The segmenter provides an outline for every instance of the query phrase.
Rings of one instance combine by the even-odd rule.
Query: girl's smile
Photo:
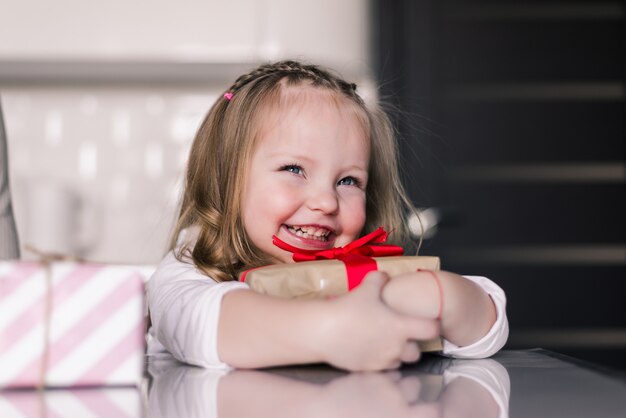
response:
[[[249,165],[242,200],[242,216],[245,230],[254,245],[280,262],[291,262],[292,254],[275,247],[272,242],[273,235],[296,247],[315,250],[345,245],[359,236],[365,222],[365,208],[369,161],[369,141],[362,119],[350,102],[324,89],[311,87],[295,90],[285,87],[281,96],[280,104],[262,115],[262,123]]]
[[[283,225],[283,227],[287,228],[288,233],[294,235],[293,240],[301,242],[303,246],[310,246],[322,248],[328,248],[328,243],[334,243],[335,235],[332,229],[328,227],[319,225]]]

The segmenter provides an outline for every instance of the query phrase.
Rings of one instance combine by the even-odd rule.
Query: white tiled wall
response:
[[[0,88],[8,139],[11,182],[19,234],[22,246],[29,244],[43,250],[81,255],[93,261],[151,264],[157,262],[164,253],[176,211],[187,154],[197,126],[223,86],[208,87],[204,85],[179,87],[63,87]],[[24,251],[23,258],[33,258]]]

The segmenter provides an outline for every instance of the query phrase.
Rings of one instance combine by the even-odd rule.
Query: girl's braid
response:
[[[238,78],[228,91],[233,94],[250,82],[274,75],[280,79],[284,77],[292,77],[298,80],[307,79],[312,81],[314,85],[320,85],[334,89],[338,89],[352,96],[356,89],[356,85],[348,83],[341,79],[313,65],[305,65],[295,61],[287,60],[270,64],[262,65],[251,72],[243,75]]]

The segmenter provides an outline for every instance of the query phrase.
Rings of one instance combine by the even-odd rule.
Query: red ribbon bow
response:
[[[376,230],[342,247],[337,247],[321,250],[310,250],[298,248],[286,243],[273,235],[273,244],[286,251],[293,253],[293,261],[298,262],[331,259],[341,260],[345,264],[348,278],[348,289],[350,290],[358,286],[367,272],[378,269],[376,262],[372,257],[398,256],[403,254],[402,247],[387,244],[379,245],[386,241],[388,233],[381,227]]]
[[[341,259],[349,255],[359,255],[368,257],[381,256],[379,257],[403,255],[403,251],[402,247],[391,245],[370,245],[373,244],[384,243],[387,239],[388,234],[381,226],[378,229],[342,247],[334,247],[329,249],[319,250],[308,250],[299,248],[286,243],[274,235],[273,238],[273,244],[282,249],[293,253],[293,258],[294,262],[310,261],[326,259]]]

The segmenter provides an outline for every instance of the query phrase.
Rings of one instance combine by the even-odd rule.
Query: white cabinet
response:
[[[369,0],[268,0],[270,6],[268,12],[265,47],[270,58],[286,56],[300,58],[332,67],[344,74],[353,77],[362,75],[369,70],[370,50],[370,31]]]
[[[21,67],[12,70],[8,65],[35,63],[61,63],[76,64],[92,63],[119,64],[123,76],[125,65],[132,74],[133,68],[130,64],[152,63],[159,64],[207,64],[250,64],[285,57],[294,57],[336,68],[346,75],[359,76],[368,71],[369,13],[368,0],[182,0],[174,2],[170,0],[111,0],[105,1],[65,0],[48,1],[34,0],[0,0],[0,72],[4,62],[4,72],[19,73]],[[97,69],[88,67],[82,71],[89,72]],[[55,68],[45,68],[49,75]],[[37,71],[30,76],[36,78]]]

